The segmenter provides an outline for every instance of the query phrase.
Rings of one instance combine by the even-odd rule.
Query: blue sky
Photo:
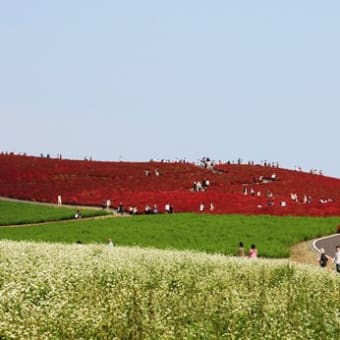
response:
[[[321,169],[328,175],[340,178],[340,160],[337,153],[340,104],[340,2],[334,1],[202,1],[24,1],[1,1],[0,8],[0,118],[0,149],[4,151],[25,152],[32,155],[62,153],[64,157],[80,159],[89,155],[98,160],[119,160],[140,161],[152,158],[185,158],[194,161],[205,155],[217,160],[261,160],[279,161],[283,167],[291,168],[299,164],[305,171],[312,168]]]

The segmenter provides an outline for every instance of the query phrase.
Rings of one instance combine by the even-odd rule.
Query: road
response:
[[[326,254],[332,257],[334,257],[334,256],[336,245],[340,245],[340,234],[336,234],[330,236],[315,240],[313,243],[313,246],[316,251],[318,251],[322,248],[324,248]]]

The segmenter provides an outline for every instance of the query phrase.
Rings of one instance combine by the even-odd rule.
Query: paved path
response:
[[[313,248],[317,251],[319,251],[320,248],[324,248],[326,254],[332,257],[334,256],[336,245],[340,245],[340,234],[337,234],[333,235],[325,237],[318,239],[313,242]]]

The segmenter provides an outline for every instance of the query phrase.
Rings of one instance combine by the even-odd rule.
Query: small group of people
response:
[[[206,191],[210,185],[210,181],[206,179],[203,179],[203,181],[195,181],[194,180],[192,189],[195,193],[196,192]]]
[[[270,183],[276,181],[280,180],[279,179],[274,171],[271,176],[262,176],[262,175],[258,177],[254,176],[253,179],[253,183],[257,183],[255,184],[262,183]]]
[[[252,196],[255,196],[260,197],[261,195],[261,191],[257,191],[257,193],[252,187],[248,189],[248,187],[244,187],[243,190],[243,195],[247,196],[248,194]]]
[[[307,194],[303,194],[302,203],[305,204],[311,204],[312,202],[312,197],[310,196],[305,195]],[[291,192],[293,193],[290,193],[291,200],[296,203],[299,203],[299,201],[297,193]]]
[[[174,212],[174,208],[170,203],[166,203],[164,208],[165,212],[165,213],[170,214],[172,214]]]
[[[214,163],[209,157],[202,157],[202,159],[200,161],[200,165],[207,169],[212,169],[214,166],[215,161]]]
[[[144,208],[144,214],[149,215],[153,214],[157,214],[159,213],[159,209],[157,204],[153,204],[153,206],[149,205],[151,204],[146,204]],[[143,213],[138,210],[137,206],[130,206],[128,209],[128,213],[131,215],[136,215],[141,214]],[[171,214],[174,212],[174,208],[170,203],[166,203],[164,207],[164,212],[170,214]],[[117,213],[123,213],[120,211],[124,211],[124,208],[120,208],[120,206],[118,206],[117,211]]]
[[[138,213],[138,208],[135,206],[130,206],[128,209],[129,214],[132,215],[137,215]]]
[[[336,245],[336,250],[334,256],[335,257],[331,257],[325,253],[325,249],[323,248],[320,249],[320,254],[319,263],[321,267],[327,267],[328,263],[328,261],[332,261],[332,263],[335,263],[337,272],[340,273],[340,245]]]
[[[333,199],[331,198],[326,198],[328,199],[322,198],[321,197],[319,201],[321,205],[322,204],[333,203]]]
[[[312,174],[323,176],[324,175],[323,170],[311,169],[310,172]]]
[[[158,214],[159,210],[158,212],[158,208],[157,204],[154,204],[152,208],[149,204],[147,204],[144,209],[144,213],[147,214]]]
[[[255,244],[251,244],[251,246],[247,254],[247,257],[251,259],[256,259],[258,256],[258,252]],[[246,256],[243,242],[240,242],[239,245],[238,254],[236,254],[240,257],[244,257]]]
[[[204,212],[205,210],[205,205],[202,201],[199,206],[199,210],[200,212]],[[212,201],[211,203],[210,201],[209,206],[209,210],[210,212],[214,211],[215,207]]]
[[[145,176],[150,176],[152,175],[152,171],[148,169],[146,169],[144,170]],[[158,177],[160,174],[159,169],[157,168],[153,170],[153,173],[156,174],[154,175]]]

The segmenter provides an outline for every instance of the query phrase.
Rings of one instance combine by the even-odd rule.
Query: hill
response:
[[[68,204],[101,206],[109,199],[116,208],[121,201],[125,208],[136,207],[139,212],[143,212],[146,205],[152,207],[156,204],[160,212],[164,212],[164,206],[168,203],[173,206],[176,212],[199,212],[200,203],[204,205],[204,212],[221,213],[328,216],[340,216],[340,180],[321,175],[290,170],[269,166],[241,164],[219,164],[212,167],[205,167],[183,162],[113,162],[68,160],[7,154],[0,154],[0,196],[43,202],[57,203],[57,196],[61,195],[63,202]],[[208,184],[202,190],[198,182]]]

